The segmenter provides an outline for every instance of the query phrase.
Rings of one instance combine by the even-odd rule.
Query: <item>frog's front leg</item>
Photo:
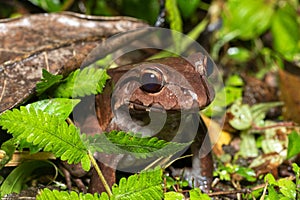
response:
[[[191,150],[193,154],[192,169],[190,170],[191,176],[189,179],[193,179],[194,186],[199,188],[204,191],[209,191],[213,177],[213,161],[211,151],[212,148],[207,128],[201,117],[200,118],[199,122],[200,122],[196,136],[191,146]],[[191,180],[188,181],[191,183]]]
[[[183,178],[189,182],[189,187],[199,187],[202,191],[207,192],[210,190],[213,177],[213,161],[211,151],[211,144],[206,126],[203,121],[201,117],[199,119],[199,125],[197,131],[197,133],[191,146],[191,150],[193,155],[192,160],[192,168],[186,168],[178,170],[179,169],[172,169],[173,176],[183,176]]]

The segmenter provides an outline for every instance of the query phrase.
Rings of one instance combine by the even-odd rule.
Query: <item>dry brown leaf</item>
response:
[[[105,39],[115,34],[147,26],[146,24],[136,19],[124,17],[98,17],[66,12],[64,13],[58,13],[30,15],[14,19],[8,19],[0,20],[0,113],[17,105],[28,99],[33,92],[36,82],[41,79],[42,68],[46,69],[52,73],[65,75],[74,70],[80,67],[87,56],[99,43],[103,43]]]

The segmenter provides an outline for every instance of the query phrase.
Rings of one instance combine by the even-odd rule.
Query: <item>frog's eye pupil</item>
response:
[[[141,85],[142,83],[141,89],[146,92],[150,93],[154,93],[158,92],[162,89],[163,85],[161,78],[161,77],[156,74],[149,72],[145,72],[147,73],[142,74],[141,79]]]

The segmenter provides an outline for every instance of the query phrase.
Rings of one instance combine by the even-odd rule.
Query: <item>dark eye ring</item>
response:
[[[162,72],[157,68],[148,68],[144,70],[143,70],[140,77],[140,82],[142,86],[140,88],[144,91],[150,93],[156,93],[160,91],[163,87],[164,83],[163,76]]]

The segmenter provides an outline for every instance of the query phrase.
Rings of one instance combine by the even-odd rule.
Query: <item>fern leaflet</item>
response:
[[[39,195],[37,195],[36,199],[39,200],[50,200],[48,199],[55,200],[62,200],[60,199],[69,200],[101,200],[98,194],[94,194],[94,195],[88,193],[88,194],[79,193],[79,194],[73,191],[69,192],[65,191],[61,191],[55,190],[52,191],[47,188],[44,188]]]
[[[132,133],[128,133],[121,131],[113,131],[109,133],[100,134],[96,134],[92,136],[88,136],[88,144],[85,146],[89,146],[89,150],[92,152],[103,152],[113,154],[129,154],[134,156],[137,158],[141,158],[167,156],[172,155],[190,145],[190,143],[181,143],[169,142],[159,139],[155,137],[139,137],[139,134],[133,135]]]
[[[82,97],[88,95],[101,93],[105,85],[106,81],[109,77],[106,72],[106,70],[93,68],[94,67],[87,67],[83,69],[82,70],[78,69],[70,74],[67,78],[63,80],[53,92],[52,95],[55,97],[66,97],[64,98],[73,97]]]
[[[42,72],[42,77],[41,81],[36,84],[36,89],[38,97],[39,96],[54,85],[58,83],[62,80],[63,76],[61,75],[54,75],[48,72],[47,70],[43,69]]]
[[[162,178],[162,170],[159,168],[155,168],[154,170],[150,170],[141,172],[140,174],[136,174],[132,175],[127,179],[126,178],[122,178],[119,183],[119,186],[115,184],[112,188],[112,191],[113,195],[111,199],[134,200],[142,200],[140,199],[155,200],[162,199],[163,197]]]
[[[68,125],[65,121],[61,120],[54,115],[49,114],[40,110],[35,110],[33,106],[28,108],[21,106],[20,110],[14,109],[11,111],[7,111],[0,116],[0,126],[5,129],[14,136],[15,139],[18,140],[26,139],[26,141],[31,143],[36,146],[45,150],[43,151],[49,151],[53,153],[57,157],[59,157],[63,160],[68,160],[68,163],[76,163],[81,162],[84,167],[84,169],[88,171],[90,167],[90,161],[89,161],[87,148],[80,138],[80,131],[73,125],[68,126]]]
[[[43,189],[41,193],[37,196],[37,200],[59,199],[74,200],[87,200],[85,199],[94,200],[139,200],[143,199],[148,200],[159,200],[163,198],[162,177],[162,170],[159,168],[155,168],[157,169],[145,171],[131,176],[127,179],[126,178],[122,178],[119,183],[119,186],[115,184],[112,189],[113,194],[110,198],[107,193],[103,192],[99,198],[99,194],[85,194],[73,192],[60,191],[54,190],[52,191],[48,189]]]

